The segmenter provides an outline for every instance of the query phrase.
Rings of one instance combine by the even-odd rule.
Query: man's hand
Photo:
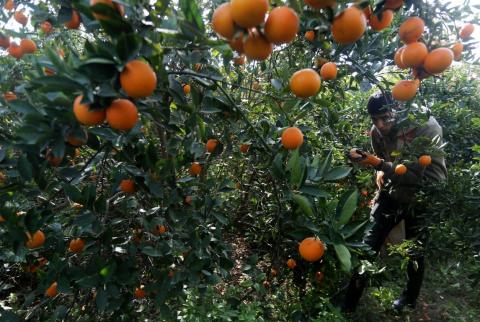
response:
[[[378,171],[376,177],[376,183],[378,188],[381,189],[384,183],[384,172],[382,171]]]
[[[377,166],[382,162],[382,160],[375,156],[367,153],[361,150],[356,148],[352,148],[349,153],[349,157],[352,162],[357,162],[364,165],[368,165],[376,167]]]

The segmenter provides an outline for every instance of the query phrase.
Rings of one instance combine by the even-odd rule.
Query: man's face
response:
[[[372,121],[375,126],[382,134],[382,135],[386,135],[389,134],[393,127],[395,123],[395,117],[394,113],[390,112],[385,113],[373,115],[371,116],[372,120]]]

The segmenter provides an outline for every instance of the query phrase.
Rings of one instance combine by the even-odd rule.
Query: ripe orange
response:
[[[401,62],[408,67],[417,67],[422,65],[424,61],[428,54],[428,50],[425,44],[418,42],[412,42],[405,46],[404,50],[402,51],[401,58]]]
[[[11,43],[9,47],[8,46],[8,51],[9,55],[17,59],[21,59],[23,56],[23,51],[21,47],[15,43]]]
[[[431,74],[437,74],[441,73],[447,69],[451,64],[454,58],[454,54],[452,50],[448,48],[438,48],[431,51],[426,57],[423,66],[426,71]]]
[[[0,47],[7,49],[10,45],[10,37],[5,35],[1,33],[0,34]]]
[[[32,249],[40,247],[44,244],[46,238],[45,235],[41,230],[37,230],[32,236],[30,232],[26,232],[28,239],[26,243],[27,248]]]
[[[23,53],[28,54],[33,54],[37,49],[35,42],[29,39],[22,39],[20,43],[20,47],[22,48]]]
[[[319,74],[313,69],[308,68],[297,71],[293,74],[290,79],[290,88],[293,94],[298,97],[304,98],[316,95],[320,89],[321,84],[321,80]]]
[[[81,19],[80,21],[80,17],[77,11],[76,10],[72,10],[71,17],[71,19],[63,24],[68,29],[78,29],[80,25]]]
[[[149,64],[140,60],[132,60],[126,64],[123,70],[120,75],[120,83],[123,90],[130,96],[134,98],[139,98],[146,97],[152,95],[156,87],[157,83],[157,79],[156,75],[154,71]]]
[[[135,193],[136,189],[134,180],[130,179],[123,179],[120,183],[120,188],[123,192],[131,194]]]
[[[10,91],[5,93],[4,94],[3,96],[6,101],[12,101],[17,99],[17,98],[16,94]]]
[[[83,239],[79,238],[78,238],[70,241],[69,246],[69,251],[75,253],[81,253],[84,249],[85,245],[85,241]]]
[[[225,38],[230,39],[234,36],[235,32],[235,24],[233,20],[232,11],[232,7],[229,2],[225,2],[218,7],[214,12],[212,16],[212,29],[219,35]]]
[[[314,237],[308,237],[303,240],[299,245],[299,252],[302,258],[307,261],[312,262],[319,260],[323,255],[325,250],[325,248],[321,240],[318,239]]]
[[[418,17],[411,17],[402,23],[399,29],[399,36],[402,41],[406,44],[412,43],[417,41],[422,35],[424,31],[425,25],[424,21]]]
[[[418,161],[420,165],[425,167],[430,165],[432,161],[431,156],[427,155],[423,155],[419,157]]]
[[[414,97],[415,97],[418,87],[418,83],[412,80],[402,80],[396,83],[392,90],[391,90],[393,98],[399,101],[406,101],[410,100]]]
[[[403,0],[386,0],[384,4],[384,8],[389,9],[396,9],[400,8],[403,4]]]
[[[245,55],[251,60],[264,60],[268,58],[273,50],[273,45],[262,35],[255,31],[251,32],[245,41],[243,46]]]
[[[462,43],[460,42],[458,42],[454,44],[451,49],[454,54],[454,60],[456,61],[460,61],[461,59],[462,54],[464,47]]]
[[[243,35],[243,33],[242,33],[237,37],[236,37],[229,41],[229,46],[238,53],[241,54],[244,52]]]
[[[333,38],[337,43],[345,45],[352,43],[356,41],[361,38],[365,31],[367,22],[363,11],[354,6],[352,6],[342,11],[342,12],[334,18],[331,29]]]
[[[106,111],[106,117],[107,121],[111,127],[115,129],[124,131],[128,131],[135,127],[137,123],[138,119],[138,111],[135,105],[130,101],[126,99],[115,99],[111,104]]]
[[[81,104],[82,99],[84,95],[76,96],[73,107],[73,111],[76,118],[79,122],[85,125],[97,125],[103,123],[106,117],[106,113],[104,109],[90,110],[89,104]]]
[[[117,11],[120,16],[124,16],[125,13],[123,5],[121,5],[117,3],[115,3],[111,0],[90,0],[90,6],[92,6],[99,3],[102,3],[109,6]],[[107,18],[106,16],[99,14],[93,13],[93,16],[98,20],[103,20]]]
[[[158,235],[164,234],[167,230],[167,227],[163,225],[156,225],[155,230],[155,234]]]
[[[292,9],[288,7],[284,6],[274,8],[269,14],[265,26],[265,36],[271,43],[278,44],[288,43],[292,41],[295,37],[298,32],[299,28],[299,19],[297,13]]]
[[[295,127],[289,127],[284,130],[281,136],[281,142],[284,148],[287,149],[291,150],[296,149],[302,145],[304,140],[304,137],[302,132],[299,128]]]
[[[48,21],[45,21],[41,23],[40,27],[42,31],[46,34],[48,34],[52,32],[53,28],[52,24]]]
[[[332,7],[336,5],[336,1],[334,0],[304,0],[305,3],[312,7],[317,9],[321,9],[329,7]]]
[[[238,56],[234,58],[234,64],[237,65],[244,65],[245,63],[245,56],[243,55],[239,56]]]
[[[14,1],[12,0],[7,0],[6,4],[5,2],[4,8],[8,11],[9,11],[13,10],[14,6]]]
[[[139,287],[135,288],[134,294],[135,298],[140,299],[144,298],[146,297],[146,293],[143,288],[143,285],[142,285]]]
[[[250,146],[249,144],[241,144],[240,149],[241,152],[246,154],[247,153],[248,153]]]
[[[201,173],[202,169],[201,165],[197,162],[192,162],[191,167],[190,165],[189,171],[190,175],[195,176],[199,175]]]
[[[16,11],[14,15],[14,18],[16,21],[24,26],[26,25],[28,21],[28,17],[26,17],[22,10],[20,11]]]
[[[185,95],[188,95],[190,93],[191,89],[190,85],[189,84],[185,84],[184,86],[183,84],[183,91]]]
[[[57,282],[54,282],[46,289],[45,294],[48,297],[54,297],[58,294],[57,287]]]
[[[291,258],[287,260],[287,267],[291,269],[294,269],[297,265],[296,261],[293,259]]]
[[[332,80],[336,79],[337,75],[337,68],[336,64],[332,62],[327,62],[329,63],[326,63],[321,67],[320,74],[323,80]]]
[[[317,271],[315,275],[315,280],[316,278],[317,283],[321,283],[324,277],[324,273],[320,271]]]
[[[218,143],[219,143],[218,140],[214,139],[209,139],[206,144],[206,150],[210,153],[214,152],[216,148]]]
[[[405,165],[401,164],[400,164],[395,167],[395,174],[400,175],[404,175],[407,171],[407,167]]]
[[[380,31],[390,26],[393,20],[394,15],[392,10],[385,10],[380,13],[381,17],[381,20],[378,15],[373,14],[370,16],[370,20],[369,23],[372,29],[376,31]]]
[[[312,30],[310,30],[306,32],[304,36],[308,41],[313,42],[315,38],[315,32]]]
[[[402,54],[405,48],[405,46],[404,46],[400,48],[396,51],[394,58],[394,61],[397,67],[401,69],[405,69],[409,67],[402,61]]]
[[[245,28],[249,28],[257,26],[264,22],[266,14],[269,8],[269,4],[268,0],[230,0],[231,10],[233,19],[238,25]]]
[[[63,161],[63,157],[58,156],[54,156],[54,155],[51,149],[48,149],[45,157],[48,163],[53,167],[58,167],[61,163]]]
[[[469,23],[465,25],[461,28],[461,29],[459,33],[460,38],[463,39],[469,38],[474,31],[475,28],[473,24]]]

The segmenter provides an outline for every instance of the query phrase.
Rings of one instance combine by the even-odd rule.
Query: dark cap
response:
[[[393,97],[389,91],[382,92],[378,91],[371,95],[368,101],[367,105],[368,113],[372,115],[380,114],[392,111],[392,108],[394,104]]]

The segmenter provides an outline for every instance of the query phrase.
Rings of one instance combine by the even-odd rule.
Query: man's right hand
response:
[[[382,171],[377,171],[376,178],[376,183],[378,188],[381,189],[384,183],[384,172]]]

